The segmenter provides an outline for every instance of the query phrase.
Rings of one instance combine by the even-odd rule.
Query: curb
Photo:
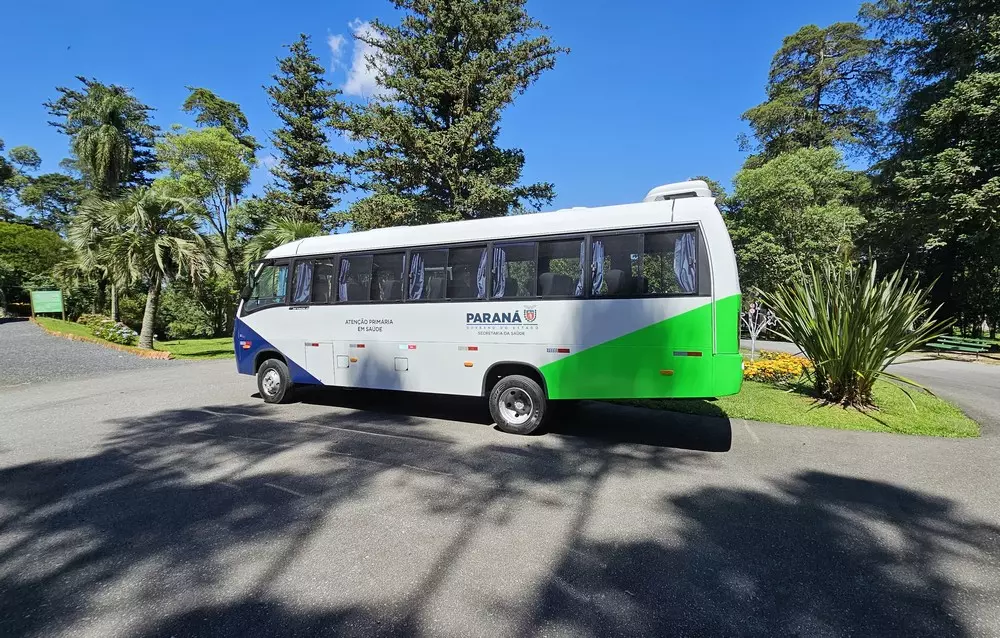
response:
[[[50,330],[32,318],[30,321],[42,329],[45,333],[70,340],[97,344],[105,347],[134,355],[141,358],[163,360],[170,360],[174,359],[173,355],[166,351],[146,350],[130,346],[112,343],[95,337],[87,337],[73,334]]]

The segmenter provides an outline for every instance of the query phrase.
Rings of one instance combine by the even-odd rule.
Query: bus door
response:
[[[328,258],[296,259],[294,263],[294,275],[288,307],[282,330],[297,337],[300,345],[295,346],[296,355],[301,357],[302,365],[308,373],[325,385],[336,385],[335,352],[329,304],[334,301],[336,277],[333,260]]]

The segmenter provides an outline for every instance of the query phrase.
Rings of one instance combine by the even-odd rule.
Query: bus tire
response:
[[[530,434],[539,428],[545,418],[547,402],[544,392],[537,382],[525,376],[519,375],[509,375],[497,382],[490,394],[489,401],[490,413],[500,430],[508,433],[525,435]]]
[[[281,360],[272,358],[263,362],[257,371],[257,383],[259,392],[265,403],[283,403],[287,401],[291,394],[292,385],[287,365]]]

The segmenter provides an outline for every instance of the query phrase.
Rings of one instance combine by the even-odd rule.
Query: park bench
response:
[[[944,351],[964,353],[973,353],[978,357],[979,354],[990,351],[995,344],[987,340],[948,336],[943,336],[938,338],[933,342],[926,344],[928,347]]]

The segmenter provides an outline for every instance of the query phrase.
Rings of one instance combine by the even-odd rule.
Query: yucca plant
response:
[[[811,375],[818,396],[827,401],[860,408],[873,407],[872,388],[880,377],[922,390],[926,389],[910,380],[886,370],[901,355],[917,348],[939,336],[951,323],[935,319],[940,308],[930,309],[928,301],[929,289],[920,286],[915,279],[906,278],[900,269],[884,278],[877,277],[877,265],[873,262],[869,268],[845,263],[836,263],[810,267],[801,277],[773,293],[762,293],[764,300],[774,311],[777,322],[776,332],[802,349],[814,365]]]

